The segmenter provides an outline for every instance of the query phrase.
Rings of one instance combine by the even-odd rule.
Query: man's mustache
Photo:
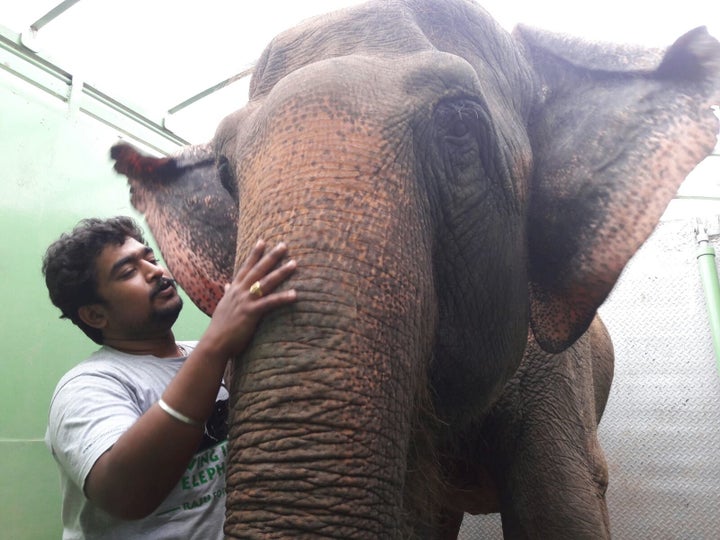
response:
[[[171,286],[176,287],[176,281],[173,279],[165,277],[161,277],[157,282],[151,294],[151,299],[166,289]]]

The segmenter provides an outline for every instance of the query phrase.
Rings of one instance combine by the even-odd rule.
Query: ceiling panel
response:
[[[174,0],[126,0],[119,2],[80,0],[35,33],[33,44],[39,54],[84,81],[153,119],[163,119],[168,110],[194,95],[247,69],[258,57],[269,40],[276,34],[310,16],[355,3],[361,0],[330,0],[307,2],[267,1],[255,3],[223,0],[204,0],[200,2],[178,2]],[[0,24],[27,37],[29,25],[41,17],[58,2],[26,0],[22,3],[8,2],[0,6]],[[220,116],[208,121],[214,125],[227,112],[243,105],[247,95],[247,81],[232,86],[210,100],[220,100],[220,105],[197,102],[195,112],[178,113],[177,125],[187,125],[186,118],[196,118],[210,110],[222,109]]]
[[[247,69],[259,56],[264,47],[274,35],[308,17],[357,3],[362,0],[262,0],[255,2],[232,0],[179,1],[175,0],[125,0],[118,2],[95,0],[25,0],[0,2],[0,25],[24,36],[42,56],[81,80],[157,122],[167,118],[166,126],[192,142],[206,141],[223,115],[242,106],[247,98],[247,78],[224,88],[167,117],[169,110],[189,98]],[[508,30],[519,22],[598,40],[626,41],[657,46],[667,46],[679,35],[698,25],[707,25],[716,36],[720,35],[720,1],[688,0],[667,3],[645,0],[608,0],[592,3],[563,0],[488,0],[482,3]],[[28,31],[31,24],[61,3],[70,7],[34,34]]]

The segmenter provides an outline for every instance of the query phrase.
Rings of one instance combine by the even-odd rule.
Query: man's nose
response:
[[[153,262],[146,261],[146,274],[148,281],[153,281],[163,276],[164,272],[163,267],[157,264],[151,263]]]

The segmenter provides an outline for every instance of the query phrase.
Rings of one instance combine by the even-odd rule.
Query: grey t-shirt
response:
[[[225,460],[227,448],[226,410],[227,391],[221,386],[215,412],[206,425],[206,433],[200,448],[191,461],[183,477],[156,511],[146,518],[135,521],[125,521],[112,517],[89,501],[84,495],[83,486],[94,463],[138,418],[156,402],[187,358],[170,359],[126,354],[109,347],[103,347],[63,376],[56,388],[51,401],[49,419],[45,440],[59,466],[63,500],[62,515],[64,540],[75,539],[153,539],[221,539],[225,507]],[[181,347],[189,353],[194,347],[195,342],[180,342]]]

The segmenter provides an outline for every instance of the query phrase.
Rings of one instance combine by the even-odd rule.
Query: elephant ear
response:
[[[540,79],[543,94],[528,127],[534,158],[528,229],[531,308],[531,324],[538,343],[548,352],[559,352],[574,342],[588,327],[596,311],[608,295],[627,262],[648,237],[683,180],[715,147],[718,125],[710,107],[720,103],[720,44],[702,28],[687,33],[665,52],[586,43],[520,26],[514,33],[523,46]]]
[[[238,203],[232,193],[234,185],[226,163],[217,161],[210,146],[189,146],[182,149],[178,155],[160,158],[144,155],[128,144],[121,143],[112,147],[111,156],[115,161],[114,169],[128,178],[132,205],[143,214],[172,274],[191,299],[204,313],[211,315],[224,293],[224,285],[232,279],[237,231]]]

